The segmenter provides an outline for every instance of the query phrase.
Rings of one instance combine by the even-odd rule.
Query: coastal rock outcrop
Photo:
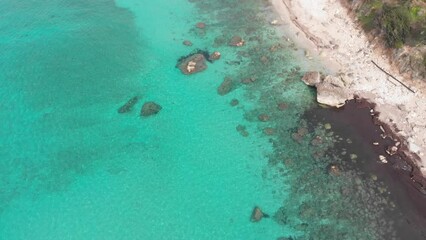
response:
[[[302,77],[302,81],[307,85],[316,87],[317,91],[317,102],[325,105],[338,108],[344,106],[346,101],[352,99],[353,95],[349,91],[346,86],[344,79],[347,78],[341,78],[329,75],[323,78],[319,72],[308,72]]]
[[[160,105],[154,102],[146,102],[142,107],[141,112],[141,116],[147,117],[153,115],[157,114],[162,108]]]
[[[333,107],[337,107],[338,108],[344,106],[347,99],[348,100],[352,98],[352,97],[348,91],[344,86],[345,85],[336,84],[336,78],[331,76],[327,76],[325,80],[321,83],[316,85],[317,91],[317,102],[326,105]]]
[[[317,102],[330,106],[339,108],[343,106],[347,100],[352,99],[354,95],[351,95],[346,87],[344,82],[340,78],[332,76],[327,76],[322,82],[316,85],[317,89]]]
[[[203,71],[207,68],[206,61],[206,59],[204,55],[199,53],[196,53],[184,58],[179,61],[178,66],[182,73],[188,75],[196,73]]]

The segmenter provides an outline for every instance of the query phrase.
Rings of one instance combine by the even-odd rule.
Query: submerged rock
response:
[[[229,44],[231,46],[241,47],[242,46],[246,43],[245,42],[240,36],[233,36],[230,41]]]
[[[142,107],[141,112],[141,116],[147,117],[153,115],[157,114],[162,108],[160,105],[154,102],[146,102]]]
[[[263,55],[260,59],[260,60],[263,64],[267,64],[269,61],[268,57],[264,56]]]
[[[182,73],[187,75],[192,74],[203,71],[207,68],[206,61],[206,59],[204,55],[199,53],[196,53],[184,58],[179,61],[178,66]]]
[[[317,136],[311,141],[311,145],[315,146],[319,146],[323,143],[323,139],[319,136]]]
[[[239,65],[242,63],[239,61],[226,61],[226,64],[233,66]]]
[[[233,84],[232,79],[228,78],[230,77],[225,77],[224,81],[221,83],[217,90],[218,94],[222,96],[227,94],[232,91],[233,87]]]
[[[392,166],[393,168],[398,170],[403,171],[410,173],[412,173],[413,169],[413,167],[405,161],[405,160],[398,156],[397,156],[393,159],[395,159],[395,163]]]
[[[337,176],[340,175],[340,170],[337,164],[329,164],[327,167],[327,173],[331,175]]]
[[[136,103],[137,103],[139,99],[140,98],[136,96],[130,99],[122,106],[117,110],[119,114],[120,113],[126,113],[131,111]]]
[[[241,80],[242,85],[243,84],[246,84],[247,85],[255,82],[257,80],[255,78],[251,77],[247,78],[245,78]]]
[[[203,22],[198,22],[196,25],[196,27],[200,29],[204,29],[206,26],[207,25]]]
[[[253,210],[251,216],[250,220],[253,222],[258,222],[264,218],[264,217],[267,218],[269,217],[269,215],[262,212],[262,210],[260,208],[256,206]]]
[[[260,114],[258,117],[259,121],[266,122],[270,120],[270,116],[266,114]]]
[[[309,220],[313,218],[316,216],[316,212],[312,205],[307,203],[308,202],[303,202],[299,207],[299,215],[300,219],[305,220]]]
[[[299,143],[301,143],[303,139],[303,136],[299,135],[301,134],[296,133],[292,133],[291,136],[293,140]]]
[[[221,56],[221,53],[217,51],[215,51],[209,56],[208,60],[209,58],[209,61],[212,61],[219,60]]]
[[[288,108],[288,104],[284,102],[281,102],[277,104],[277,106],[278,110],[283,111],[287,109]]]
[[[276,133],[276,129],[275,128],[267,127],[268,128],[264,128],[263,131],[264,134],[270,136],[275,134]]]
[[[191,41],[187,40],[185,40],[184,42],[183,40],[183,45],[188,46],[192,46],[193,45]]]
[[[288,218],[286,212],[286,208],[284,207],[280,207],[274,215],[273,217],[275,221],[279,224],[284,225],[286,225],[288,221]],[[287,166],[291,165],[291,163],[292,161],[288,159],[287,161],[286,159],[286,164]]]
[[[239,103],[238,99],[232,99],[230,103],[231,107],[232,105],[233,107],[238,105]]]
[[[242,125],[238,125],[236,128],[237,131],[244,137],[248,137],[249,135],[249,134],[246,129],[246,127]]]

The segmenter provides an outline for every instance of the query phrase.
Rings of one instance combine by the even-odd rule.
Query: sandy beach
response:
[[[347,8],[338,0],[272,0],[272,4],[280,17],[278,21],[288,32],[288,36],[294,36],[293,40],[297,46],[306,50],[306,56],[314,62],[327,66],[329,73],[342,74],[347,80],[347,87],[351,94],[364,98],[376,104],[376,111],[380,112],[379,120],[390,126],[395,133],[406,141],[409,151],[404,152],[417,164],[424,177],[426,173],[426,84],[420,79],[412,79],[407,76],[402,76],[389,60],[380,44],[375,40],[371,42],[361,28],[350,15]],[[409,87],[414,93],[387,75],[375,65],[372,61],[388,72]]]

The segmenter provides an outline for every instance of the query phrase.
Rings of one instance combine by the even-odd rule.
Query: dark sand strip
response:
[[[361,176],[366,178],[374,174],[378,179],[384,183],[390,193],[390,199],[395,203],[396,209],[392,211],[387,211],[387,220],[391,220],[395,222],[396,239],[426,239],[426,195],[425,190],[426,182],[419,170],[413,162],[416,161],[415,156],[408,157],[406,153],[408,150],[403,141],[390,131],[390,127],[385,125],[377,120],[377,113],[372,114],[369,110],[374,109],[374,105],[362,99],[350,100],[342,109],[327,109],[319,107],[314,108],[305,113],[304,118],[309,121],[309,125],[314,126],[320,123],[330,123],[335,133],[341,136],[352,138],[353,143],[349,145],[344,141],[337,143],[330,154],[338,154],[342,148],[350,149],[358,154],[359,161],[350,166],[365,174]],[[389,156],[386,152],[386,147],[394,145],[398,141],[402,143],[398,151],[394,156]],[[379,161],[379,155],[384,155],[389,163],[383,163]],[[383,133],[382,128],[385,132],[385,138],[381,137]],[[379,145],[373,145],[373,142],[379,143]]]

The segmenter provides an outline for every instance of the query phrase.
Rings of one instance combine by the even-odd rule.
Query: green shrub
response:
[[[411,19],[412,22],[413,20],[413,22],[418,20],[420,16],[419,15],[420,10],[421,12],[421,7],[419,6],[412,6],[414,7],[410,7],[409,11]]]
[[[386,4],[383,6],[381,15],[379,20],[383,31],[384,31],[385,37],[387,44],[391,47],[399,48],[404,44],[407,37],[410,31],[410,13],[407,7],[403,6],[390,6]]]
[[[363,15],[359,17],[359,19],[363,28],[367,31],[367,32],[373,30],[375,26],[375,13],[370,13],[367,15]]]
[[[367,32],[372,30],[377,27],[377,12],[381,9],[383,4],[381,0],[366,0],[363,4],[358,10],[358,15],[360,22],[362,26]]]

